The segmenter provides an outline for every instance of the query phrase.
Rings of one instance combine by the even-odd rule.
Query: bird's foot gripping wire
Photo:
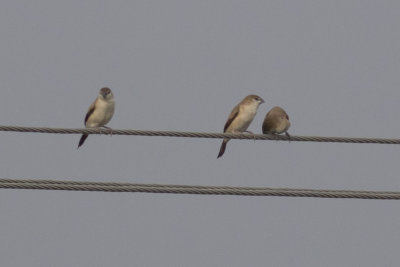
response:
[[[244,133],[247,133],[253,135],[253,140],[255,143],[256,138],[255,140],[255,134],[253,132],[249,131],[244,131]]]
[[[287,132],[285,132],[285,134],[287,137],[290,143],[291,140],[291,137],[289,133]]]
[[[105,126],[103,126],[101,127],[110,130],[108,132],[111,137],[113,135],[113,131],[112,128]],[[101,134],[101,129],[100,132]]]

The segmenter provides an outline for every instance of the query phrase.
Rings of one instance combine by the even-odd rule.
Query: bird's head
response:
[[[113,95],[111,89],[107,87],[105,87],[101,89],[99,93],[104,99],[109,99],[113,97]]]
[[[255,105],[258,107],[261,104],[266,102],[260,97],[256,95],[248,95],[243,101],[243,103]]]

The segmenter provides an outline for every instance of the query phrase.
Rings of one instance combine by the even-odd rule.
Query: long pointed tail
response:
[[[82,135],[79,142],[78,147],[78,148],[83,145],[83,144],[87,138],[88,136],[88,134],[82,134]]]
[[[219,153],[217,157],[218,158],[220,158],[224,153],[226,148],[227,142],[230,140],[228,139],[224,139],[221,145]]]

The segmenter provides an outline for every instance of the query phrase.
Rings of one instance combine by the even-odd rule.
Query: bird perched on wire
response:
[[[262,126],[262,130],[264,134],[278,134],[285,133],[288,138],[290,139],[290,135],[287,131],[289,128],[291,124],[289,120],[289,117],[285,110],[278,106],[274,106],[266,115]]]
[[[259,105],[265,102],[262,98],[256,95],[248,95],[237,105],[232,110],[224,127],[224,133],[240,133],[245,132],[254,118],[257,112]],[[221,157],[224,153],[226,148],[227,142],[230,140],[226,138],[223,141],[217,158]]]
[[[100,90],[98,95],[95,101],[91,104],[85,117],[84,123],[86,128],[97,128],[102,127],[106,128],[111,129],[105,126],[111,119],[114,113],[115,105],[114,97],[109,87],[105,87]],[[82,134],[79,142],[78,147],[82,146],[89,134]]]

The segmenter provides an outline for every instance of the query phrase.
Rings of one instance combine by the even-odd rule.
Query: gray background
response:
[[[118,1],[14,1],[4,0],[0,9],[0,124],[9,125],[82,128],[85,113],[101,87],[108,86],[113,90],[117,105],[113,120],[108,124],[112,128],[220,132],[232,107],[248,94],[258,94],[266,100],[249,129],[260,134],[262,121],[267,111],[275,105],[284,106],[292,121],[291,135],[342,136],[400,138],[400,52],[400,2],[363,0],[307,1],[166,0]],[[0,262],[5,266],[398,266],[400,258],[400,202],[396,201],[219,196],[207,196],[14,190],[0,190]],[[156,137],[90,136],[82,148],[77,151],[78,135],[1,133],[0,177],[144,183],[369,190],[399,190],[399,146],[258,141],[231,141],[224,156],[216,160],[221,140]]]

